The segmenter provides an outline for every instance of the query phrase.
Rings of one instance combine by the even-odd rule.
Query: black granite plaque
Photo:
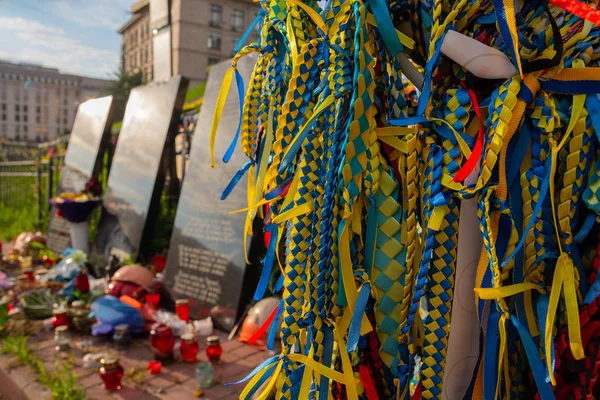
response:
[[[101,219],[94,248],[108,258],[112,253],[122,258],[128,255],[135,259],[141,247],[149,237],[149,232],[153,229],[165,176],[164,162],[171,147],[183,103],[188,82],[185,78],[179,76],[163,82],[154,82],[132,90],[128,101],[105,192]]]
[[[65,192],[79,192],[84,189],[86,182],[94,175],[99,173],[102,163],[102,159],[110,137],[110,131],[115,115],[112,99],[112,95],[87,101],[79,105],[69,140],[68,146],[60,176],[58,187],[58,193]],[[50,214],[47,232],[47,245],[52,251],[60,253],[70,246],[70,224],[64,219],[57,216],[53,207]]]
[[[230,180],[247,159],[238,146],[229,164],[220,161],[235,133],[239,119],[239,104],[235,81],[231,86],[216,137],[215,153],[219,162],[215,168],[210,168],[209,139],[216,102],[224,74],[230,66],[230,61],[212,65],[193,139],[188,169],[186,171],[179,202],[163,281],[173,292],[176,297],[189,299],[192,318],[204,318],[210,314],[217,326],[229,330],[234,325],[240,301],[246,267],[243,243],[245,213],[229,214],[229,212],[247,207],[247,182],[244,176],[235,189],[225,201],[220,201],[220,195]],[[247,84],[256,59],[247,55],[239,61],[238,69]]]

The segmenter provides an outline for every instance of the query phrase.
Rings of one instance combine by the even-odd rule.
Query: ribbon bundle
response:
[[[543,0],[514,2],[507,0],[260,0],[261,11],[248,31],[259,25],[259,41],[242,48],[245,34],[219,96],[211,138],[214,145],[217,125],[234,72],[241,98],[240,125],[224,161],[228,161],[241,133],[242,150],[249,158],[222,196],[228,196],[243,173],[249,173],[246,231],[250,235],[254,218],[262,216],[269,239],[256,301],[264,295],[274,268],[282,275],[273,288],[283,299],[275,317],[282,317],[282,354],[264,362],[247,377],[249,381],[240,398],[248,399],[261,388],[260,400],[275,389],[278,399],[372,399],[442,398],[455,279],[461,202],[475,201],[480,234],[483,239],[474,291],[480,334],[480,356],[464,398],[592,398],[600,392],[599,308],[600,122],[600,30],[594,2]],[[249,52],[258,52],[258,60],[244,96],[242,77],[235,70],[238,58]],[[276,331],[272,327],[268,343],[273,346]]]

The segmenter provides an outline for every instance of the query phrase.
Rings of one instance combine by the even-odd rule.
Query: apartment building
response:
[[[102,93],[111,81],[60,73],[58,69],[23,63],[14,63],[0,60],[0,138],[24,141],[45,141],[70,132],[79,104]]]
[[[122,61],[125,72],[129,74],[134,74],[141,71],[145,81],[153,81],[152,31],[150,28],[150,0],[138,0],[131,7],[132,16],[117,32],[122,35]]]
[[[132,63],[128,60],[133,52],[133,63],[138,66],[126,71],[134,71],[136,67],[142,70],[150,68],[147,58],[141,58],[140,52],[146,53],[147,32],[150,30],[154,38],[152,49],[147,52],[160,60],[153,60],[155,66],[167,63],[168,74],[163,74],[164,66],[158,79],[162,79],[166,76],[182,75],[189,78],[191,87],[206,80],[209,66],[232,57],[234,48],[246,28],[257,14],[260,6],[251,0],[139,0],[132,7],[132,17],[119,31],[123,37],[123,56],[128,68]],[[248,42],[256,40],[256,30],[250,37]],[[158,72],[155,67],[152,76]]]

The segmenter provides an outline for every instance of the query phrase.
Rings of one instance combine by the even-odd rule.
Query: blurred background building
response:
[[[234,48],[246,28],[258,13],[259,5],[251,0],[138,0],[131,7],[132,17],[118,31],[122,36],[122,53],[124,69],[129,75],[140,71],[147,80],[162,80],[175,75],[182,75],[190,79],[190,88],[206,80],[208,67],[213,64],[232,57]],[[256,30],[246,42],[256,41]]]
[[[14,63],[0,60],[0,138],[22,141],[45,141],[70,132],[73,124],[78,105],[91,98],[98,97],[112,81],[60,73],[58,69],[43,67],[39,65],[23,63]]]

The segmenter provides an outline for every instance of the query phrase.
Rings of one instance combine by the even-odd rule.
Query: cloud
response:
[[[62,1],[48,2],[48,11],[52,12],[55,16],[63,18],[80,25],[90,27],[102,27],[115,30],[125,23],[129,17],[129,10],[133,0],[104,0],[100,1],[81,1],[77,2],[69,1]]]
[[[0,58],[18,61],[41,63],[46,66],[59,68],[63,72],[106,78],[115,70],[118,63],[118,56],[116,52],[87,45],[77,39],[67,36],[62,29],[46,25],[36,20],[17,17],[0,17]]]

